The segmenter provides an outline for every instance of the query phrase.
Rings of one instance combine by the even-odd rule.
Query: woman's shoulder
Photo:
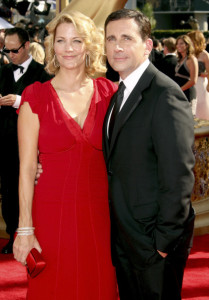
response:
[[[117,90],[118,89],[118,85],[111,81],[103,77],[99,77],[95,79],[94,79],[99,91],[103,92],[101,93],[109,94],[113,95]]]
[[[201,60],[204,61],[209,59],[209,53],[205,50],[204,50],[199,54],[198,58],[201,62]]]
[[[21,97],[21,106],[24,102],[28,102],[31,108],[34,113],[39,113],[42,106],[44,102],[44,94],[47,93],[48,93],[48,89],[50,81],[47,81],[43,83],[37,81],[30,85],[25,88]]]
[[[48,88],[50,81],[51,80],[47,81],[43,83],[42,83],[38,81],[35,82],[31,84],[24,89],[24,94],[31,94],[35,96],[36,95],[42,93],[45,89],[49,89]]]
[[[196,57],[197,56],[194,56],[193,54],[189,56],[186,61],[186,65],[189,66],[196,65],[197,66],[198,65],[198,61]]]
[[[117,91],[118,87],[116,84],[111,81],[107,79],[102,77],[98,77],[97,79],[93,79],[94,81],[95,92],[96,98],[96,103],[103,103],[106,107],[108,106],[111,99],[115,92]]]

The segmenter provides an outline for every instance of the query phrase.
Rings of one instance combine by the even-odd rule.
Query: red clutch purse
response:
[[[33,248],[29,253],[26,259],[26,261],[27,265],[26,265],[29,276],[32,278],[36,277],[45,267],[46,266],[46,262],[43,259],[41,254],[37,249]]]

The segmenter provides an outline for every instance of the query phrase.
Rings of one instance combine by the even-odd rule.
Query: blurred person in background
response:
[[[44,49],[42,45],[36,42],[32,42],[31,44],[30,42],[29,52],[32,56],[35,61],[41,64],[44,64],[45,58],[45,53]]]
[[[164,56],[159,64],[159,65],[158,69],[168,76],[172,79],[175,80],[175,70],[178,60],[176,54],[176,42],[175,38],[171,37],[168,38],[163,40],[164,47],[163,50]]]
[[[149,56],[149,60],[153,63],[155,67],[159,68],[162,60],[164,56],[164,55],[161,50],[162,50],[162,46],[159,40],[153,37],[152,36],[153,43],[153,47],[151,52]]]
[[[205,38],[202,32],[198,30],[194,30],[196,31],[192,31],[187,34],[189,36],[193,43],[195,54],[196,57],[198,61],[198,65],[199,69],[197,82],[195,86],[197,94],[197,98],[196,117],[200,119],[204,119],[209,120],[209,66],[209,53],[205,50],[206,46],[206,43]]]
[[[30,45],[28,33],[24,29],[17,27],[5,30],[5,38],[4,42],[5,46],[3,50],[9,57],[12,62],[0,68],[0,93],[2,96],[0,99],[0,139],[1,143],[0,152],[0,168],[1,178],[2,200],[2,214],[6,224],[6,230],[10,237],[9,241],[1,251],[4,254],[12,253],[12,249],[14,234],[18,225],[19,209],[18,189],[19,167],[18,145],[17,138],[17,118],[16,109],[19,108],[22,93],[25,87],[36,81],[44,82],[52,78],[44,69],[44,66],[36,62],[29,53],[29,47]]]
[[[4,39],[1,35],[0,38],[0,67],[5,64],[8,64],[9,62],[9,60],[6,54],[2,51],[4,46]]]
[[[178,58],[178,62],[176,66],[175,72],[175,81],[178,83],[182,90],[185,94],[188,100],[191,104],[193,116],[194,115],[195,117],[196,111],[197,98],[195,85],[196,84],[198,76],[198,64],[197,59],[194,55],[194,48],[191,39],[186,35],[180,35],[176,40],[176,47]]]

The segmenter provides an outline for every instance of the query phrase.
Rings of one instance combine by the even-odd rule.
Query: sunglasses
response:
[[[24,42],[18,49],[14,49],[8,50],[10,49],[3,48],[3,52],[6,53],[10,53],[11,52],[17,54],[21,48],[26,44]]]

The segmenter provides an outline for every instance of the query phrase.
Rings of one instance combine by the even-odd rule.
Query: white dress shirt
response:
[[[129,75],[123,80],[123,82],[125,86],[123,101],[122,101],[120,109],[121,110],[128,98],[131,93],[139,80],[144,72],[147,68],[148,67],[150,62],[149,59],[146,59],[142,64]],[[109,124],[112,111],[110,113],[107,125],[107,132],[109,138]],[[120,77],[119,82],[119,84],[122,80]]]
[[[27,70],[32,60],[32,56],[30,54],[29,57],[24,63],[19,66],[22,66],[24,68],[22,74],[20,69],[18,69],[13,72],[14,76],[14,79],[16,83]],[[16,100],[14,104],[13,103],[13,107],[17,109],[18,108],[19,108],[21,100],[21,96],[20,95],[16,95]]]

